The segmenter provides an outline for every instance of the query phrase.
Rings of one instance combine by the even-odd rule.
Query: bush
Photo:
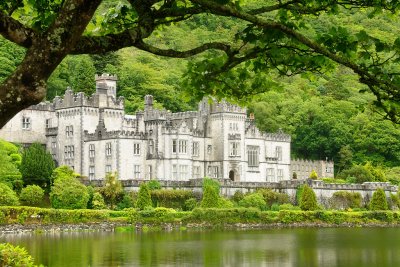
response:
[[[215,187],[213,185],[209,184],[203,184],[203,197],[201,202],[200,207],[205,208],[218,208],[219,204],[219,190],[217,191]]]
[[[303,191],[304,185],[301,185],[297,187],[296,192],[296,203],[294,204],[300,205],[300,200],[303,193]]]
[[[361,206],[362,197],[360,193],[357,192],[355,193],[350,192],[346,191],[338,191],[333,194],[333,195],[330,202],[331,202],[331,206],[333,209],[344,210],[350,208],[360,208]]]
[[[25,204],[29,206],[36,206],[40,204],[43,200],[44,194],[44,190],[40,187],[36,185],[30,185],[22,189],[20,196],[20,200]]]
[[[388,210],[388,205],[385,193],[382,188],[378,188],[374,193],[371,200],[369,205],[369,209],[374,211],[379,210]]]
[[[106,177],[105,178],[105,185],[100,189],[104,197],[105,201],[109,204],[111,209],[114,209],[114,205],[116,204],[117,200],[119,197],[123,198],[123,188],[121,182],[119,181],[116,173],[107,173]]]
[[[234,206],[234,204],[228,199],[221,197],[220,197],[218,201],[218,207],[221,208],[233,208]]]
[[[159,181],[157,180],[151,180],[147,183],[148,185],[148,187],[150,191],[155,190],[161,189],[161,185]]]
[[[54,175],[56,177],[53,186],[51,187],[50,200],[52,207],[58,209],[85,209],[89,200],[89,194],[87,188],[76,179],[72,169],[61,167],[62,169],[59,167]]]
[[[316,196],[314,191],[308,185],[304,185],[303,187],[303,191],[300,200],[300,206],[301,210],[310,211],[319,209],[318,208],[318,206]]]
[[[313,171],[311,172],[309,178],[315,180],[317,180],[318,179],[318,175],[316,171],[315,170],[311,170]]]
[[[178,209],[184,209],[185,201],[189,199],[194,197],[193,192],[188,190],[172,189],[162,189],[158,190],[154,190],[150,192],[152,201],[153,202],[153,206],[158,207],[164,207]]]
[[[190,198],[186,200],[184,205],[184,209],[182,210],[188,211],[192,211],[198,204],[197,200],[195,199],[197,198]]]
[[[122,210],[128,208],[133,208],[134,206],[134,201],[132,197],[129,193],[124,193],[123,197],[121,201],[117,203],[117,210]]]
[[[147,183],[142,183],[140,186],[138,194],[138,196],[136,204],[136,208],[142,210],[148,207],[152,207],[152,202],[150,192]]]
[[[19,201],[17,196],[15,192],[7,185],[3,183],[0,183],[0,206],[15,206],[19,205]]]
[[[392,193],[390,194],[391,200],[391,209],[399,209],[400,207],[400,199],[398,195],[396,194],[392,194]]]
[[[287,194],[283,193],[276,192],[270,189],[258,189],[257,192],[258,193],[262,194],[268,208],[269,208],[274,204],[281,205],[279,204],[289,203],[289,197]]]
[[[369,169],[368,169],[364,166],[360,165],[356,165],[347,170],[345,170],[338,174],[338,178],[349,180],[352,182],[354,182],[350,179],[347,178],[351,177],[355,177],[354,183],[361,183],[373,181],[375,180],[374,176],[372,174]]]
[[[241,190],[236,190],[233,196],[232,195],[232,200],[237,203],[244,198],[244,195]]]
[[[101,209],[105,209],[107,208],[103,197],[99,192],[94,192],[93,195],[92,202],[91,207],[92,205],[92,209],[100,210]]]
[[[280,205],[279,204],[279,209],[277,210],[299,210],[301,209],[297,206],[293,206],[292,204],[288,203]]]
[[[14,246],[8,243],[5,243],[1,244],[0,242],[0,266],[17,267],[23,266],[24,267],[35,267],[34,261],[32,257],[27,253],[26,249],[18,246]]]
[[[262,194],[257,192],[258,193],[253,193],[245,196],[239,203],[239,206],[248,208],[251,207],[257,208],[261,210],[265,210],[266,208],[266,203]]]
[[[322,178],[322,181],[327,184],[335,183],[338,184],[345,184],[346,182],[347,181],[342,179],[328,178]]]

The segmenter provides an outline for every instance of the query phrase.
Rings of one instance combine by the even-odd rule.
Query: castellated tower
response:
[[[95,75],[96,87],[96,93],[101,94],[107,94],[108,96],[112,96],[116,99],[116,89],[117,77],[118,76],[105,73],[100,75]]]

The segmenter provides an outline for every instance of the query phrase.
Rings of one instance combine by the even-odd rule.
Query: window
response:
[[[210,155],[212,152],[212,145],[208,145],[207,148],[207,153]]]
[[[153,140],[149,140],[148,146],[149,150],[149,154],[152,155],[154,152],[154,141]]]
[[[65,146],[64,149],[64,158],[67,159],[73,159],[74,157],[74,146],[72,145],[68,145],[70,146]]]
[[[111,165],[106,165],[105,170],[106,174],[108,174],[112,172],[112,168]]]
[[[172,152],[175,153],[177,152],[177,140],[173,139],[175,140],[172,140]]]
[[[187,179],[188,173],[188,166],[186,165],[179,165],[179,171],[180,175],[179,175],[181,180],[183,180]]]
[[[22,117],[22,129],[27,130],[31,129],[31,119],[28,117]]]
[[[51,119],[46,119],[45,124],[46,122],[46,128],[50,128],[51,126]]]
[[[134,165],[134,178],[136,179],[140,179],[141,177],[140,167],[142,166],[138,165]]]
[[[193,142],[193,148],[192,152],[193,156],[199,156],[199,149],[200,151],[199,146],[199,142]]]
[[[134,155],[140,155],[140,143],[134,143],[133,152]]]
[[[199,179],[200,177],[200,166],[193,166],[193,178],[195,179]]]
[[[111,156],[112,154],[112,147],[111,142],[107,142],[109,143],[106,143],[106,156]]]
[[[278,181],[284,180],[283,179],[283,169],[278,169],[277,172],[277,177]]]
[[[282,148],[281,146],[277,146],[276,149],[276,157],[280,162],[282,159]]]
[[[95,179],[95,166],[89,166],[89,180],[91,180]]]
[[[257,146],[249,146],[247,147],[248,159],[248,166],[251,167],[258,167],[259,165],[259,147]]]
[[[89,158],[94,158],[95,156],[95,146],[94,144],[90,144],[89,147]]]
[[[178,173],[177,166],[178,165],[174,164],[172,166],[172,178],[175,180],[177,180],[178,176]]]
[[[218,166],[209,166],[208,169],[208,175],[212,178],[218,178],[219,170]]]
[[[73,127],[71,124],[70,126],[66,126],[66,136],[68,137],[72,137],[73,135]]]
[[[57,148],[57,146],[56,142],[53,141],[51,144],[51,147],[53,150]]]
[[[240,151],[239,146],[240,148],[240,143],[238,142],[230,142],[230,147],[229,151],[231,152],[229,152],[230,154],[228,155],[233,156],[238,156],[240,155]]]
[[[147,167],[146,179],[150,180],[150,178],[151,180],[153,176],[152,171],[152,167],[153,166],[149,165]]]
[[[187,140],[179,140],[179,153],[186,154],[187,152]]]
[[[273,168],[267,168],[267,181],[271,182],[275,181],[275,177],[274,170]]]

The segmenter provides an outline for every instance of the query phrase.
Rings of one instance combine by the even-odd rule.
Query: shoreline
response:
[[[400,224],[396,223],[347,223],[335,224],[311,222],[293,223],[288,224],[282,223],[238,223],[232,224],[190,223],[184,224],[178,223],[164,223],[160,224],[142,223],[137,223],[133,225],[129,223],[103,222],[93,222],[91,223],[63,224],[26,224],[28,225],[16,224],[0,225],[0,235],[8,235],[34,233],[38,234],[49,233],[87,232],[116,232],[120,228],[130,229],[134,228],[135,232],[158,231],[166,231],[164,232],[177,231],[216,230],[251,230],[274,229],[310,228],[395,228],[400,227]]]

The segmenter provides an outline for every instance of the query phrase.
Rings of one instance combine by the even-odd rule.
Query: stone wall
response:
[[[371,198],[373,193],[379,188],[383,189],[389,198],[391,193],[396,194],[398,191],[398,187],[385,182],[366,182],[362,184],[329,184],[319,180],[313,180],[309,179],[305,180],[289,180],[278,182],[235,182],[228,179],[219,179],[221,186],[221,194],[228,197],[232,196],[237,191],[244,193],[252,192],[259,188],[269,188],[275,191],[288,194],[291,199],[294,200],[296,195],[296,190],[300,185],[307,184],[313,189],[316,194],[319,203],[326,205],[335,192],[340,191],[358,192],[362,196],[364,204],[368,203]],[[202,189],[202,179],[192,179],[188,181],[160,180],[159,182],[163,188],[172,189],[181,189],[192,190],[199,193]],[[146,182],[149,180],[123,180],[122,183],[127,191],[137,191],[142,182]],[[101,186],[104,180],[92,180],[91,184],[95,186]]]

